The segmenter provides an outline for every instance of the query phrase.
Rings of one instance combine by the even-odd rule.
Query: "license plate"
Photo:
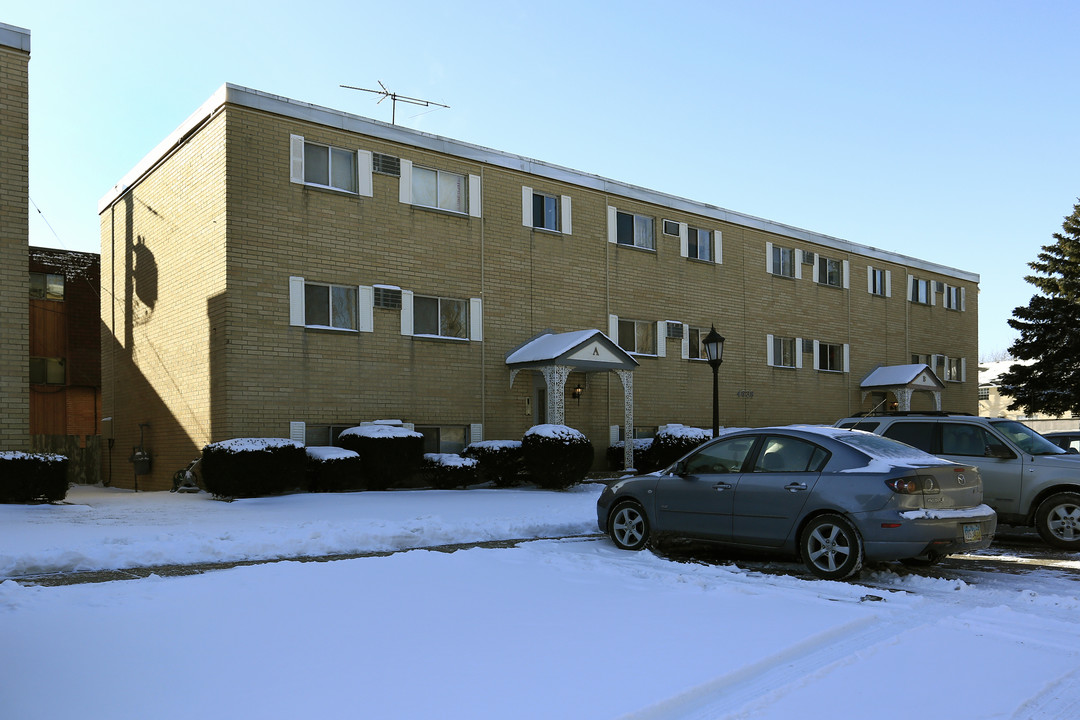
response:
[[[981,525],[977,523],[971,524],[964,524],[963,527],[964,541],[967,543],[977,542],[981,541]]]

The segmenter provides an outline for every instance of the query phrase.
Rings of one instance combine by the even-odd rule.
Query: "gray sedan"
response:
[[[903,444],[865,432],[824,427],[792,426],[735,431],[702,445],[664,471],[617,480],[602,493],[597,503],[598,526],[619,548],[638,551],[654,540],[679,537],[772,551],[801,558],[812,573],[824,579],[845,579],[856,575],[865,561],[903,560],[915,563],[932,563],[948,554],[984,548],[990,544],[997,525],[995,512],[982,503],[982,482],[976,467],[943,460]]]

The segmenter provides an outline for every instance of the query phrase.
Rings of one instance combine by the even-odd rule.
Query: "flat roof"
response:
[[[4,46],[30,53],[30,31],[26,29],[4,23],[0,23],[0,46]]]
[[[113,204],[122,194],[135,185],[159,162],[226,104],[253,109],[456,157],[657,205],[846,252],[977,283],[981,280],[978,274],[791,226],[552,164],[363,117],[227,83],[219,88],[209,99],[130,171],[99,201],[99,214]]]

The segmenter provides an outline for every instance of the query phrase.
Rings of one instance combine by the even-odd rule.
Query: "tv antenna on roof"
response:
[[[376,105],[389,97],[392,101],[392,124],[396,124],[396,103],[400,101],[425,107],[434,106],[449,108],[449,106],[432,101],[415,98],[401,95],[388,90],[381,81],[377,81],[382,90],[376,90],[346,85],[339,85],[339,87],[372,93],[383,96],[377,101]]]

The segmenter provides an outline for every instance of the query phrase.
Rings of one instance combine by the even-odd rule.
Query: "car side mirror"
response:
[[[684,476],[686,473],[686,465],[685,461],[679,461],[668,467],[665,473],[678,476]]]
[[[998,444],[994,444],[989,446],[988,444],[985,455],[988,457],[1000,459],[1015,459],[1015,454],[1004,445]]]
[[[1066,448],[1066,453],[1069,454],[1080,454],[1080,450],[1079,450],[1075,447],[1068,447],[1070,448]]]

